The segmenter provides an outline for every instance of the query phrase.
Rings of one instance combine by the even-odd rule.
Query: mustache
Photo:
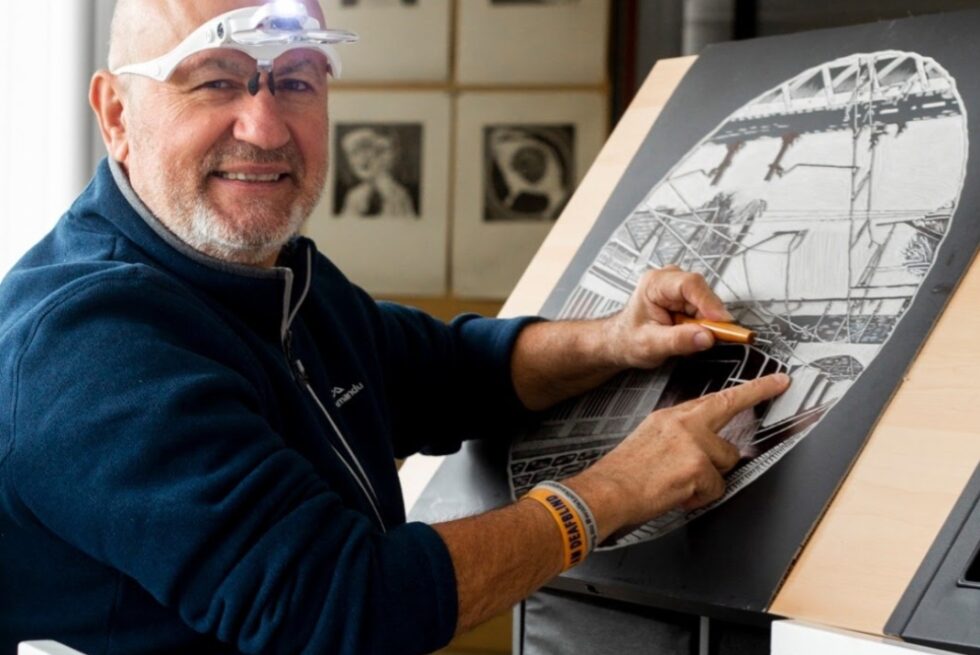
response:
[[[291,142],[272,150],[266,150],[250,144],[238,141],[234,141],[212,149],[203,162],[205,171],[210,173],[221,169],[226,163],[285,164],[294,177],[302,176],[304,170],[302,158],[295,144]]]

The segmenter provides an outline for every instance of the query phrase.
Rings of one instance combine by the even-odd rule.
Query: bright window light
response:
[[[5,99],[0,104],[0,278],[4,275],[27,250],[48,232],[82,189],[91,172],[89,112],[87,105],[87,90],[91,56],[90,38],[92,3],[84,0],[35,0],[5,5],[5,16],[0,25],[0,80],[27,80],[9,88]]]

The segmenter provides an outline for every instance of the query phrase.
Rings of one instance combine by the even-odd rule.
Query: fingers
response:
[[[714,434],[708,434],[705,438],[701,439],[700,444],[703,450],[710,460],[713,466],[722,474],[726,473],[736,466],[740,458],[740,454],[737,448],[733,444]]]
[[[703,276],[697,273],[684,272],[673,265],[652,271],[645,276],[642,285],[645,299],[654,305],[674,311],[683,312],[711,320],[726,321],[732,320],[732,316],[725,308],[724,304],[709,286]]]
[[[719,430],[740,412],[783,393],[788,387],[790,383],[790,377],[782,372],[772,375],[764,376],[701,398],[697,401],[698,411],[703,413],[708,428],[715,432]]]
[[[724,493],[726,489],[726,482],[722,474],[717,472],[713,472],[703,477],[692,495],[686,499],[681,503],[681,507],[686,511],[690,511],[703,506],[721,497]]]
[[[710,465],[706,464],[692,473],[689,477],[692,484],[688,486],[688,493],[681,501],[681,506],[686,510],[691,510],[702,506],[719,498],[724,494],[727,484],[724,476],[733,469],[740,459],[737,447],[714,434],[704,434],[698,440],[698,445],[703,454],[709,459]]]

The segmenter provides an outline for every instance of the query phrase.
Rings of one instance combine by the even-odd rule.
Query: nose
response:
[[[263,84],[256,95],[243,94],[232,134],[237,140],[249,143],[265,150],[273,150],[287,144],[291,138],[288,126],[283,118],[282,111],[275,98]]]

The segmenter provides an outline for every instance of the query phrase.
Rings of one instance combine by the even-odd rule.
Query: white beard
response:
[[[185,219],[178,221],[171,227],[180,239],[198,251],[224,261],[252,265],[258,264],[273,258],[289,240],[298,235],[310,211],[297,202],[290,209],[288,221],[272,234],[244,234],[232,229],[216,215],[212,208],[202,202],[195,202]]]

